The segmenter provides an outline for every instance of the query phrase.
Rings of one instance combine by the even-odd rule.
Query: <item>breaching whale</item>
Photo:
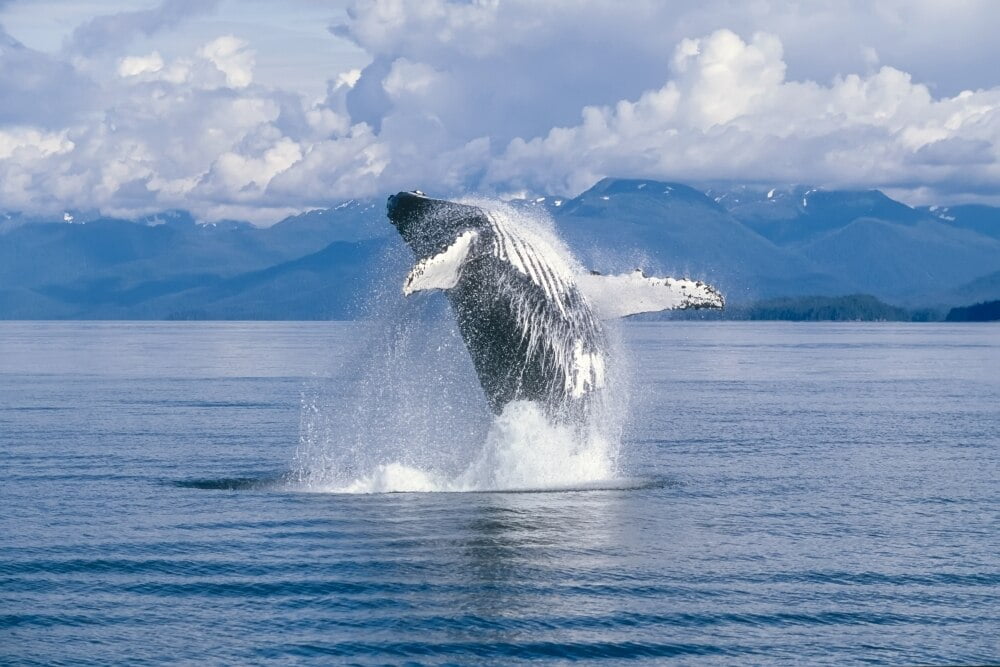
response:
[[[543,236],[480,207],[430,198],[415,190],[388,197],[387,216],[418,259],[403,284],[404,295],[430,290],[445,290],[489,405],[498,415],[512,400],[538,401],[552,416],[563,417],[579,414],[606,383],[609,362],[607,338],[600,320],[669,309],[722,308],[725,300],[718,290],[697,280],[646,277],[641,271],[614,276],[575,272],[570,259]]]

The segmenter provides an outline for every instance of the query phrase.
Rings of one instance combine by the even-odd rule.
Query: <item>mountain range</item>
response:
[[[912,208],[876,190],[826,190],[801,186],[766,188],[739,186],[701,188],[651,180],[607,178],[575,198],[543,197],[511,201],[515,207],[543,212],[585,266],[605,273],[642,268],[648,273],[702,278],[720,287],[734,305],[781,297],[869,294],[893,304],[913,308],[943,308],[1000,298],[1000,208],[982,205]],[[266,229],[239,220],[200,224],[186,211],[173,210],[130,220],[105,217],[96,212],[67,211],[56,220],[33,219],[13,213],[0,214],[0,319],[341,319],[362,316],[377,294],[400,282],[412,258],[385,218],[385,198],[366,200],[353,200],[288,218]]]

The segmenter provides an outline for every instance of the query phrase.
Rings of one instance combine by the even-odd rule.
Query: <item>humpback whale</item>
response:
[[[443,289],[456,316],[457,324],[491,409],[499,414],[508,403],[517,400],[537,401],[552,415],[564,419],[583,411],[606,384],[608,371],[608,341],[601,320],[669,309],[724,307],[724,298],[718,290],[698,280],[647,277],[640,271],[614,276],[577,272],[568,256],[542,234],[511,222],[508,218],[476,206],[431,198],[416,190],[389,196],[386,215],[418,259],[403,283],[404,295]]]

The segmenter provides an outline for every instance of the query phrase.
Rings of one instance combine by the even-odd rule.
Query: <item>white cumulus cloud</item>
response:
[[[59,53],[36,52],[0,29],[0,209],[51,211],[96,207],[123,215],[180,206],[208,219],[239,214],[265,223],[290,212],[405,188],[453,195],[468,191],[578,193],[602,176],[640,176],[693,182],[725,181],[885,187],[914,201],[1000,200],[1000,77],[992,64],[1000,55],[998,13],[991,2],[938,3],[920,0],[818,0],[808,3],[653,0],[448,1],[359,0],[330,32],[371,56],[363,70],[326,61],[327,95],[319,102],[294,89],[264,86],[253,76],[259,53],[236,25],[221,28],[181,51],[147,40],[185,27],[191,18],[216,6],[188,0],[166,0],[158,5],[96,17],[77,27]]]
[[[227,85],[235,88],[246,87],[252,82],[255,59],[253,51],[249,49],[246,42],[232,35],[227,35],[218,38],[207,44],[199,50],[198,55],[212,62],[225,76]]]
[[[163,69],[164,63],[162,56],[156,51],[146,56],[130,56],[122,58],[119,62],[118,69],[118,74],[123,77],[128,77],[137,76],[146,73],[156,73]]]
[[[675,50],[671,74],[662,87],[644,92],[637,99],[584,108],[578,124],[553,129],[541,137],[512,139],[501,158],[492,165],[489,180],[495,183],[509,182],[545,190],[572,194],[602,175],[636,175],[694,181],[728,179],[753,182],[806,182],[903,188],[917,180],[947,190],[974,188],[1000,176],[995,164],[1000,145],[1000,89],[983,90],[939,98],[905,72],[886,66],[869,75],[848,74],[825,84],[787,80],[780,40],[763,32],[746,41],[731,31],[721,29],[704,38],[682,41]],[[954,139],[962,142],[945,148],[929,149]]]
[[[74,148],[74,144],[66,138],[66,132],[46,132],[31,128],[11,128],[0,131],[0,160],[9,159],[16,156],[22,159],[36,159],[69,152]]]

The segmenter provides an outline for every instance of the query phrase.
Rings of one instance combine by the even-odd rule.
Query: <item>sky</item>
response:
[[[128,216],[175,208],[191,209],[202,220],[234,218],[267,224],[299,211],[405,189],[438,194],[575,195],[605,176],[769,186],[791,184],[849,188],[877,187],[913,205],[973,201],[1000,204],[1000,4],[987,0],[674,0],[491,0],[473,1],[173,0],[0,0],[0,210],[47,216],[78,209]]]

